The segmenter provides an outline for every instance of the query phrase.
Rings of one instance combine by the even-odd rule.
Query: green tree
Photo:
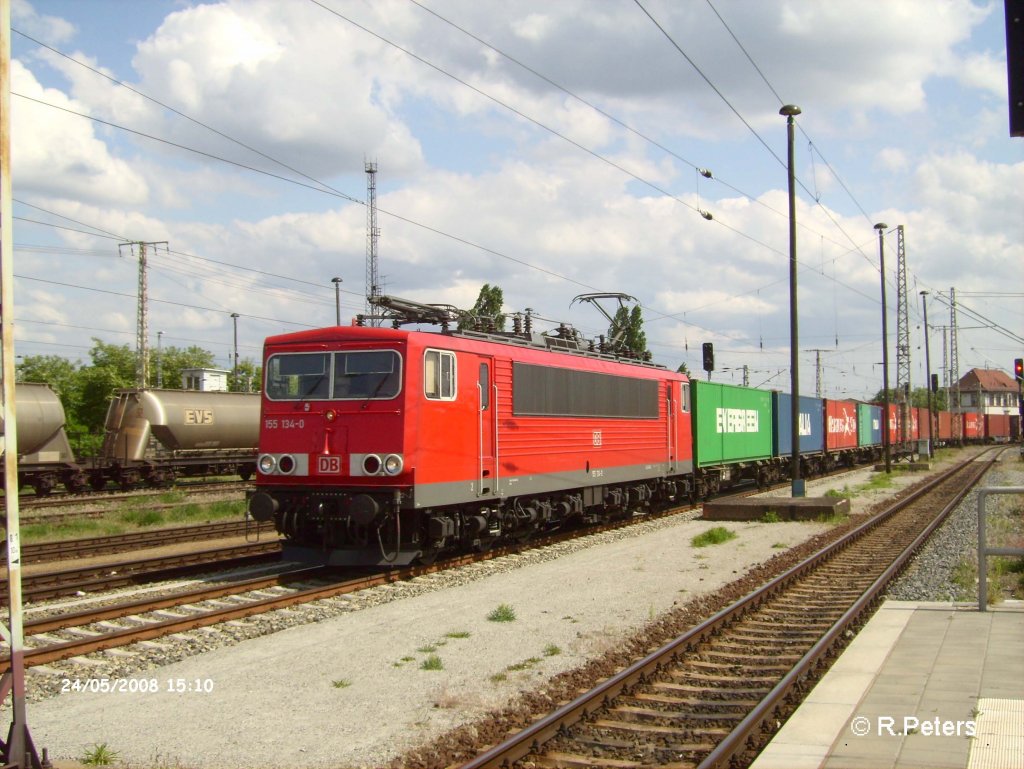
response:
[[[261,390],[262,378],[262,368],[257,362],[250,359],[242,359],[238,365],[238,372],[237,381],[231,383],[230,390],[242,392],[258,392]]]
[[[53,389],[62,395],[62,399],[74,392],[77,386],[77,376],[80,364],[74,363],[60,356],[48,355],[44,356],[25,356],[16,365],[16,381],[20,382],[43,383],[49,384]]]
[[[681,373],[688,377],[692,377],[692,373],[690,371],[686,362],[682,362],[677,369],[677,373]]]
[[[643,329],[643,320],[641,307],[637,304],[630,310],[624,305],[619,307],[614,316],[612,324],[609,329],[609,339],[613,339],[621,334],[619,341],[619,349],[641,359],[649,358],[646,341],[646,335]]]
[[[910,394],[910,402],[911,406],[928,408],[928,388],[924,387],[913,388]],[[939,391],[933,394],[933,406],[936,411],[941,411],[948,410],[948,403],[945,390],[940,389]],[[898,390],[890,388],[889,393],[889,402],[892,404],[900,402],[901,397]],[[883,398],[884,390],[880,389],[874,396],[871,402],[876,403],[881,403]]]
[[[162,348],[158,358],[155,351],[151,350],[149,373],[150,386],[157,386],[158,378],[162,379],[164,388],[173,389],[182,388],[182,370],[189,368],[215,368],[215,358],[212,352],[194,345],[184,349],[173,347]]]
[[[90,356],[92,363],[92,367],[105,370],[113,380],[120,383],[115,387],[131,387],[135,384],[137,354],[127,344],[119,345],[114,345],[106,343],[97,338],[92,338],[93,346],[90,350]]]
[[[502,288],[485,283],[482,287],[474,306],[467,316],[461,317],[458,324],[459,329],[471,328],[490,331],[504,331],[506,316],[502,311],[503,305],[503,293]]]

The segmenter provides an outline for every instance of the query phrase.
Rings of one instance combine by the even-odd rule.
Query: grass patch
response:
[[[332,686],[335,688],[346,688],[351,686],[351,681],[347,679],[337,679],[332,681]]]
[[[421,670],[436,671],[443,670],[444,668],[443,662],[439,656],[435,654],[431,654],[425,659],[424,659],[420,666]]]
[[[826,491],[824,496],[831,498],[848,499],[852,496],[852,494],[848,486],[844,486],[843,490],[841,491],[834,489],[830,489]]]
[[[502,603],[487,615],[487,620],[495,622],[510,622],[515,621],[516,617],[515,610],[510,605]]]
[[[452,631],[445,634],[445,638],[458,639],[465,639],[470,637],[471,633],[468,631]]]
[[[760,520],[764,523],[777,523],[781,522],[781,519],[777,512],[772,510],[769,510],[764,513]]]
[[[416,652],[428,654],[437,651],[438,646],[434,644],[428,644],[421,647],[417,648]]]
[[[543,654],[545,657],[549,657],[558,655],[562,652],[561,648],[554,644],[549,644],[543,649]]]
[[[716,544],[721,544],[738,537],[735,533],[724,527],[719,526],[708,530],[699,535],[694,536],[691,540],[692,546],[698,548]]]
[[[115,762],[119,755],[117,751],[114,751],[105,743],[94,744],[93,748],[86,751],[79,760],[82,764],[89,766],[107,766]]]
[[[22,543],[117,535],[143,529],[165,526],[173,526],[229,520],[243,520],[246,504],[244,500],[227,500],[201,504],[183,502],[180,506],[158,509],[141,507],[135,502],[120,505],[101,517],[93,518],[70,519],[62,522],[29,524],[21,527]],[[160,496],[172,500],[161,504],[175,504],[185,498],[179,491]]]
[[[489,677],[489,680],[493,683],[500,683],[506,681],[508,677],[506,672],[499,672],[501,673],[494,674]]]
[[[772,545],[773,550],[774,549],[783,549],[788,547],[789,546],[785,543],[781,542],[777,542]]]

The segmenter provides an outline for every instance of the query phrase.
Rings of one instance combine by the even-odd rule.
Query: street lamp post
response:
[[[792,444],[791,467],[791,493],[793,498],[805,496],[805,484],[801,477],[799,435],[800,402],[798,348],[797,275],[797,251],[794,156],[794,116],[801,114],[801,109],[795,105],[785,105],[780,110],[780,114],[787,117],[789,218],[789,236],[790,252],[789,267],[790,301],[791,369],[791,438]]]
[[[889,394],[888,359],[887,320],[886,287],[884,253],[884,232],[887,227],[886,223],[876,223],[874,227],[878,232],[881,281],[881,295],[883,354],[883,444],[885,468],[885,473],[891,473],[891,446],[889,424],[889,407],[890,403]]]
[[[238,313],[231,313],[234,327],[234,348],[233,352],[234,360],[232,375],[233,384],[236,390],[238,390],[238,360],[239,356],[238,351],[238,343],[237,322],[239,317],[240,317]]]
[[[927,405],[929,416],[929,458],[934,457],[935,424],[933,402],[933,393],[931,379],[929,333],[927,314],[927,291],[923,290],[919,292],[922,299],[926,364]]]
[[[336,325],[341,326],[340,305],[340,285],[344,280],[340,277],[333,277],[331,280],[335,287],[336,309]]]

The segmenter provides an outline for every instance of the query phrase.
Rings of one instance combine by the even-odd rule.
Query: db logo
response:
[[[335,456],[318,456],[318,474],[341,474],[341,457]]]

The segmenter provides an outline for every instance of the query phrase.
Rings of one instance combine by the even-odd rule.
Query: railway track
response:
[[[39,542],[25,544],[21,546],[22,564],[41,563],[120,553],[172,544],[247,535],[271,535],[276,539],[273,526],[249,521],[228,521],[222,522],[190,525],[132,532],[118,535]],[[0,569],[6,564],[6,551],[0,554]]]
[[[152,558],[143,558],[98,564],[74,568],[22,575],[22,597],[25,602],[59,598],[178,577],[199,572],[253,564],[279,557],[281,543],[276,539],[261,542],[208,549]],[[6,599],[8,594],[7,581],[5,577],[0,583],[0,599]]]
[[[876,606],[886,586],[993,462],[967,461],[941,475],[832,544],[644,658],[604,679],[600,684],[465,764],[463,769],[500,766],[563,767],[617,767],[665,766],[706,768],[748,764],[795,707],[826,664]]]

